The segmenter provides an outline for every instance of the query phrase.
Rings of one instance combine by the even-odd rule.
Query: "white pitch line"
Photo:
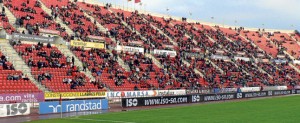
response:
[[[78,118],[67,118],[70,119],[82,120],[87,121],[98,121],[102,122],[100,121],[107,122],[120,123],[136,123],[134,122],[121,121],[107,120],[94,119],[90,119]]]

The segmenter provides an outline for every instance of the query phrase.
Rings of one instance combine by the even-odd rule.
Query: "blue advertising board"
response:
[[[108,109],[108,100],[106,99],[97,99],[93,100],[82,100],[66,101],[62,101],[62,103],[60,106],[59,101],[47,102],[40,102],[39,105],[39,114],[59,113],[61,112],[61,106],[62,108],[62,112],[72,112],[81,111],[98,110],[104,110]]]

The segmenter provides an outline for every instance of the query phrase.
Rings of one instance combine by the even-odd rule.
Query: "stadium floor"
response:
[[[89,118],[78,118],[83,116],[81,115],[86,115],[99,114],[115,112],[120,112],[123,110],[125,110],[120,107],[120,104],[116,104],[109,106],[112,107],[108,110],[104,111],[91,111],[77,112],[67,113],[63,113],[64,120],[72,121],[77,120],[75,121],[80,123],[91,122],[105,122],[109,123],[113,122],[122,123],[134,123],[134,122],[118,120],[91,119]],[[11,117],[5,118],[0,118],[0,123],[18,123],[23,122],[38,121],[38,123],[42,123],[44,122],[39,120],[60,118],[62,116],[59,114],[53,114],[41,115],[37,114],[37,110],[36,109],[36,113],[26,116]],[[188,106],[206,104],[204,103],[197,103],[193,104],[186,104],[174,105],[156,106],[142,107],[130,108],[126,108],[126,110],[130,111],[133,110],[141,110],[145,109],[162,108]],[[277,97],[262,97],[260,98],[245,99],[239,100],[217,101],[213,102],[205,102],[208,103],[213,103],[232,102],[238,102],[244,100],[257,100],[269,98],[279,98]],[[290,96],[294,96],[292,95],[287,95]],[[62,122],[58,122],[56,123],[60,123]],[[50,121],[48,120],[47,120],[45,121]]]

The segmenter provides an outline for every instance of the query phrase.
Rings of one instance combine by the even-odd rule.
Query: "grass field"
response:
[[[112,113],[75,117],[59,119],[42,120],[30,122],[31,123],[295,123],[300,122],[300,96],[290,96],[286,97],[280,97],[265,99],[251,100],[234,102],[216,103],[197,105],[187,106],[183,106],[171,108],[162,108],[146,110],[133,111]]]

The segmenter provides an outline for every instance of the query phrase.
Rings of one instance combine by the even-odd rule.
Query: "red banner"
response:
[[[139,45],[143,45],[143,42],[139,41],[130,41],[132,42],[128,42],[130,43]]]
[[[199,48],[193,48],[194,51],[200,52],[202,50]]]
[[[172,45],[162,45],[166,48],[169,48],[174,49],[174,46]]]
[[[135,3],[137,3],[141,2],[141,0],[135,0]]]
[[[98,36],[89,35],[88,38],[93,39],[105,41],[105,38]]]
[[[45,33],[50,34],[59,35],[61,33],[59,31],[55,30],[43,29],[41,28],[39,29],[40,33]]]

